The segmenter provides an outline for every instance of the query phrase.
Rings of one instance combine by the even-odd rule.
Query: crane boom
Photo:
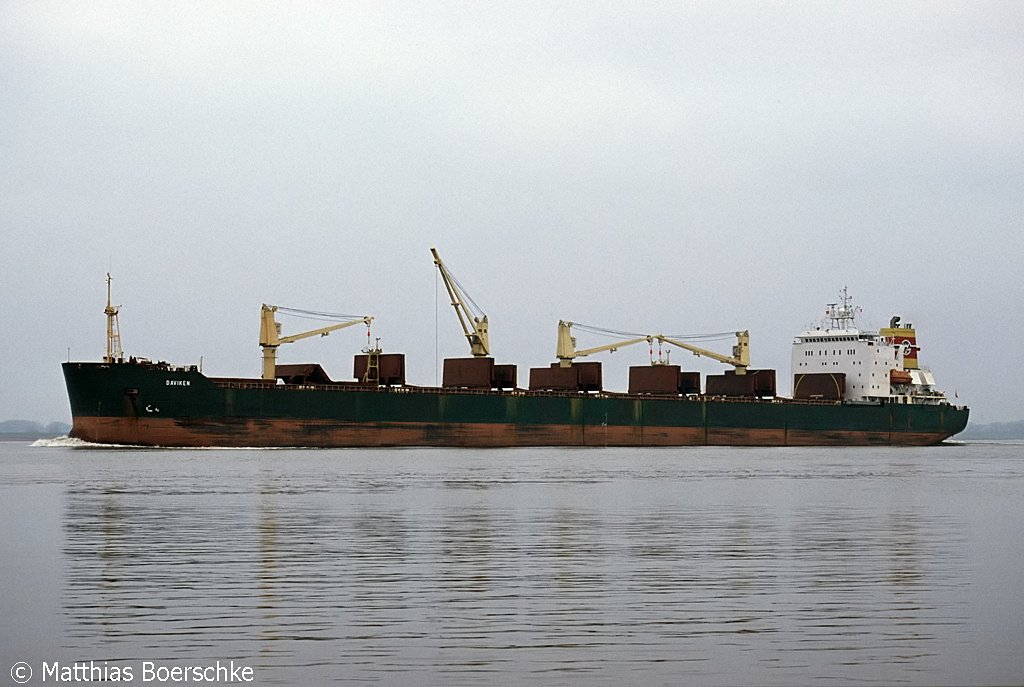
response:
[[[359,324],[366,324],[368,328],[374,317],[366,316],[308,331],[280,337],[280,324],[276,322],[275,314],[279,307],[263,304],[261,313],[260,344],[263,350],[263,361],[262,380],[272,380],[276,378],[276,360],[277,348],[282,344],[290,343],[314,336],[326,336],[332,332]]]
[[[737,344],[733,347],[732,356],[728,356],[704,349],[661,335],[654,335],[654,339],[688,350],[697,356],[704,356],[735,367],[737,374],[745,374],[749,363],[749,332],[745,331],[736,332]]]
[[[642,336],[596,347],[582,350],[575,350],[575,339],[571,334],[571,328],[574,323],[560,320],[558,326],[558,338],[556,354],[561,367],[570,367],[573,359],[577,357],[583,357],[588,355],[605,351],[614,352],[620,348],[644,342],[652,342],[652,336]]]
[[[464,333],[470,345],[472,356],[477,357],[485,357],[490,355],[488,328],[488,319],[486,314],[474,312],[466,302],[473,302],[460,289],[457,282],[441,259],[436,249],[432,247],[431,252],[450,299]]]
[[[570,332],[574,322],[559,321],[556,357],[560,360],[560,367],[570,367],[574,358],[606,351],[614,351],[620,348],[644,342],[651,343],[655,340],[682,348],[698,356],[704,356],[735,367],[737,374],[745,374],[749,363],[749,331],[736,332],[737,344],[733,347],[731,356],[721,354],[659,334],[637,336],[597,347],[580,350],[576,350],[576,341]]]

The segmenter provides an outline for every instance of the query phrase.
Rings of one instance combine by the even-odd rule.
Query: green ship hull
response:
[[[771,399],[523,391],[481,391],[412,386],[374,387],[352,384],[309,385],[281,384],[255,379],[223,379],[207,377],[196,369],[141,362],[108,363],[68,362],[63,365],[73,418],[72,436],[89,442],[146,446],[191,447],[354,447],[399,446],[506,447],[523,446],[675,446],[698,445],[747,446],[932,445],[965,429],[969,409],[949,404],[852,403]]]

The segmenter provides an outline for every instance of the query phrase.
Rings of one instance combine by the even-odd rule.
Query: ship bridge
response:
[[[916,333],[911,324],[900,326],[898,316],[892,317],[889,327],[876,331],[865,331],[854,326],[854,320],[860,309],[852,305],[850,297],[844,288],[841,302],[827,305],[825,313],[828,325],[805,331],[794,338],[792,352],[793,398],[841,400],[851,402],[875,403],[880,402],[930,404],[947,402],[944,393],[934,389],[934,379],[930,371],[918,367]]]
[[[868,402],[892,397],[892,370],[902,369],[902,352],[900,347],[889,344],[878,333],[861,331],[853,328],[839,329],[823,329],[806,331],[795,337],[792,352],[792,369],[794,376],[794,395],[798,386],[810,381],[821,381],[819,377],[804,377],[808,375],[827,375],[833,385],[837,385],[843,389],[838,395],[840,400]]]

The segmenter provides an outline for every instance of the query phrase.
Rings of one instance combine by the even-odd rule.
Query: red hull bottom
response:
[[[256,420],[223,421],[140,419],[97,417],[75,417],[71,436],[92,443],[174,447],[300,447],[323,448],[384,447],[474,447],[478,448],[564,446],[593,447],[617,446],[630,447],[703,446],[920,446],[938,444],[950,435],[945,433],[921,432],[815,431],[808,430],[617,426],[586,426],[577,424],[525,425],[494,423],[350,423],[332,421]]]

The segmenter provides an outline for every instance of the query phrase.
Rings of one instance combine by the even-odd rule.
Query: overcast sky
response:
[[[530,368],[552,362],[559,318],[620,330],[701,334],[749,328],[753,366],[778,369],[781,391],[789,393],[791,336],[816,323],[844,285],[863,309],[859,325],[878,328],[896,313],[917,327],[923,364],[983,422],[1024,419],[1021,267],[1024,250],[1024,12],[1021,2],[827,3],[367,2],[4,2],[0,4],[0,299],[2,310],[0,419],[71,420],[59,363],[101,358],[105,344],[105,272],[112,270],[126,354],[198,364],[210,375],[258,376],[260,303],[375,316],[373,331],[386,351],[406,352],[410,382],[434,384],[436,359],[470,354],[443,293],[435,316],[437,281],[428,248],[433,244],[490,318],[492,350],[498,362],[516,362],[524,385]],[[358,327],[281,348],[280,362],[320,361],[334,378],[351,378],[351,358],[367,341]],[[647,362],[643,346],[603,355],[606,386],[625,390],[627,366]],[[719,367],[678,351],[672,361],[707,373]],[[283,320],[285,333],[309,328],[310,322]],[[608,342],[581,332],[580,348]]]

